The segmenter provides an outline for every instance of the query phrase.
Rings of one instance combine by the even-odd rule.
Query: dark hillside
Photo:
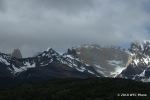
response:
[[[130,80],[120,79],[102,78],[100,79],[97,78],[93,79],[66,79],[52,80],[45,83],[32,84],[27,83],[12,89],[4,89],[0,91],[0,100],[150,100],[150,83],[146,83],[138,82]],[[138,96],[130,97],[117,97],[118,93],[121,95],[121,93],[128,94],[126,93],[130,94],[134,93],[134,94],[138,95],[138,93],[143,94],[147,94],[147,96],[145,97]]]

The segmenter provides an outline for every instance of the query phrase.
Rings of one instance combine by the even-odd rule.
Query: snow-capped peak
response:
[[[143,43],[147,44],[145,43],[150,43],[150,40],[143,40]]]
[[[44,68],[50,68],[54,66],[61,66],[65,69],[67,70],[68,68],[71,69],[72,69],[72,71],[83,73],[90,74],[92,76],[100,76],[100,74],[97,74],[93,68],[89,65],[86,64],[79,59],[80,58],[75,57],[75,55],[68,54],[68,53],[61,55],[57,52],[51,48],[49,48],[45,51],[44,51],[38,55],[33,57],[25,58],[19,58],[11,57],[11,55],[0,54],[0,66],[2,63],[4,67],[5,66],[9,73],[10,72],[13,76],[17,76],[21,74],[22,73],[24,73],[31,69]],[[75,54],[75,50],[74,52],[70,52],[70,53]],[[61,67],[60,69],[62,69]],[[44,69],[46,70],[48,69]],[[57,70],[57,67],[56,68]],[[59,69],[58,70],[59,72]]]
[[[125,77],[131,79],[140,80],[144,80],[146,79],[147,81],[147,78],[150,78],[150,70],[148,70],[150,65],[150,41],[146,40],[147,41],[144,41],[140,43],[141,42],[136,42],[132,43],[130,49],[129,48],[130,54],[130,55],[128,63],[126,69],[125,69],[117,76],[121,76],[123,78]],[[145,77],[144,75],[145,73],[149,73],[148,74],[149,77]]]
[[[75,55],[77,54],[75,50],[74,49],[70,50],[72,49],[69,49],[69,52],[63,54],[62,57],[64,58],[63,63],[69,65],[69,67],[73,68],[81,72],[86,72],[96,75],[98,77],[103,75],[103,73],[99,73],[93,68],[95,67],[93,67],[88,64],[87,64],[77,57],[79,56]]]
[[[54,56],[60,56],[58,52],[57,52],[51,48],[48,48],[47,50],[38,55],[38,57],[42,57],[40,56],[45,57],[46,57],[50,58]]]
[[[50,51],[51,48],[50,47],[46,49],[48,50],[45,51]]]

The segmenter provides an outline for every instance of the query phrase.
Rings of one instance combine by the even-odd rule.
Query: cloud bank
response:
[[[150,8],[148,5],[150,2],[149,0],[0,0],[0,50],[3,52],[10,52],[14,48],[20,48],[25,56],[29,56],[34,54],[34,53],[44,49],[50,47],[60,50],[64,50],[65,48],[82,44],[91,43],[96,43],[102,45],[119,45],[130,42],[135,40],[139,40],[150,39],[149,29],[150,23]]]

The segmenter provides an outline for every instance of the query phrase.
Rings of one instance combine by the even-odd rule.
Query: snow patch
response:
[[[89,70],[88,71],[89,73],[94,74],[95,74],[95,73]]]
[[[10,64],[7,60],[0,57],[0,61],[5,64],[7,65],[11,65]]]
[[[86,70],[84,67],[79,67],[81,68],[76,68],[78,71],[83,72]]]
[[[31,64],[28,62],[26,62],[25,65],[27,68],[34,68],[35,67],[35,63]]]
[[[133,60],[136,65],[138,65],[139,61],[139,59],[135,59]]]
[[[148,56],[147,58],[143,58],[144,61],[147,65],[150,61],[149,57]]]
[[[95,67],[99,69],[105,69],[100,66],[100,65],[94,64]]]
[[[111,64],[117,66],[115,67],[115,71],[114,71],[110,73],[112,76],[113,77],[117,77],[115,76],[119,74],[125,69],[127,68],[119,65],[121,62],[117,62],[116,64]]]
[[[12,66],[14,70],[14,74],[17,73],[24,71],[24,69],[22,68],[18,68],[13,65]]]
[[[75,59],[70,55],[66,55],[66,57],[67,57],[71,59]]]
[[[108,62],[109,64],[114,66],[122,64],[122,61],[116,60],[108,60]]]
[[[144,77],[145,75],[145,70],[138,76]]]
[[[46,52],[47,51],[50,51],[51,48],[47,48]]]

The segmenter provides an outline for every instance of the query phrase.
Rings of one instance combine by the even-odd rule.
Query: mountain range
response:
[[[121,78],[130,79],[138,81],[149,82],[150,80],[150,43],[149,41],[145,41],[141,43],[137,42],[135,42],[131,43],[129,50],[122,49],[121,47],[117,47],[113,46],[109,47],[102,47],[98,45],[94,44],[90,45],[82,45],[77,47],[71,48],[68,49],[65,53],[61,54],[60,54],[53,49],[49,48],[46,50],[33,57],[23,58],[19,49],[15,49],[11,55],[9,54],[0,53],[0,79],[8,78],[6,79],[29,80],[39,80],[37,81],[45,80],[63,78],[80,78],[82,79],[98,77],[111,77],[116,78],[114,77]]]
[[[0,53],[0,77],[3,78],[5,77],[10,78],[29,79],[42,79],[61,78],[70,78],[68,77],[75,78],[82,78],[93,77],[97,77],[102,76],[101,74],[96,72],[93,68],[93,67],[87,64],[83,63],[77,58],[73,57],[73,56],[66,53],[66,54],[61,55],[54,50],[52,49],[47,49],[47,50],[38,55],[34,57],[24,58],[17,58],[10,55],[4,54],[5,53]]]

